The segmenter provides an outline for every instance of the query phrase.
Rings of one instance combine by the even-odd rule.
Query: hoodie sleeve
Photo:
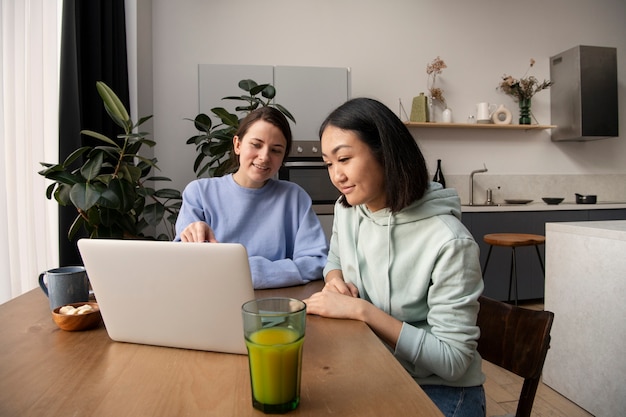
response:
[[[444,380],[452,382],[464,377],[472,363],[476,363],[476,349],[479,332],[476,322],[479,307],[478,298],[482,292],[483,285],[478,258],[478,245],[471,238],[456,238],[443,245],[439,252],[432,273],[432,284],[428,291],[428,313],[426,323],[409,324],[404,322],[394,355],[404,363],[415,378],[426,378],[435,374]]]

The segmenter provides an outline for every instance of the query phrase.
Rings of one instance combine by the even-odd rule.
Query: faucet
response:
[[[470,173],[469,187],[469,206],[473,205],[473,197],[474,183],[473,178],[475,174],[487,172],[488,170],[485,163],[483,163],[484,168],[482,169],[475,170]]]

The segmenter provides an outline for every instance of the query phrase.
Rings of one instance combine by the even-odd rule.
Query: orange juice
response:
[[[297,331],[288,328],[274,327],[259,330],[253,333],[246,339],[246,343],[249,355],[250,372],[252,388],[253,402],[255,407],[263,410],[276,412],[294,410],[299,402],[301,367],[303,339]]]

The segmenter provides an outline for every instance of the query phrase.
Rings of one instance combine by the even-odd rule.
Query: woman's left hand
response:
[[[333,291],[323,291],[312,294],[309,298],[303,301],[307,304],[307,313],[319,315],[325,317],[347,319],[360,319],[359,312],[364,301],[362,299],[343,294]]]
[[[304,300],[306,304],[307,314],[314,314],[328,318],[347,319],[359,320],[364,322],[384,341],[391,347],[395,348],[397,342],[403,325],[401,321],[395,318],[381,310],[362,298],[358,298],[332,291],[322,291],[313,294],[309,298]]]

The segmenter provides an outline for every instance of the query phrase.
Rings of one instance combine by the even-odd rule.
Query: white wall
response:
[[[427,0],[264,0],[152,0],[152,44],[153,64],[153,107],[148,114],[154,114],[154,137],[158,143],[155,153],[163,174],[174,179],[174,185],[181,190],[195,175],[192,168],[195,152],[193,146],[185,144],[186,139],[195,133],[192,124],[185,120],[198,114],[198,63],[213,63],[348,67],[352,68],[352,95],[378,98],[398,114],[399,98],[410,113],[411,98],[427,88],[425,66],[439,54],[448,66],[438,80],[457,121],[464,121],[478,101],[504,103],[517,116],[516,104],[496,88],[504,72],[520,78],[526,70],[531,57],[537,61],[531,73],[540,79],[549,78],[549,57],[578,45],[617,47],[618,65],[621,137],[585,143],[557,143],[550,140],[549,131],[536,132],[422,129],[413,131],[434,173],[436,158],[443,159],[446,175],[465,175],[486,163],[491,174],[626,174],[626,120],[624,116],[626,67],[626,3],[622,0],[472,0],[431,1]],[[550,124],[549,91],[542,91],[533,98],[533,112],[541,124]]]

